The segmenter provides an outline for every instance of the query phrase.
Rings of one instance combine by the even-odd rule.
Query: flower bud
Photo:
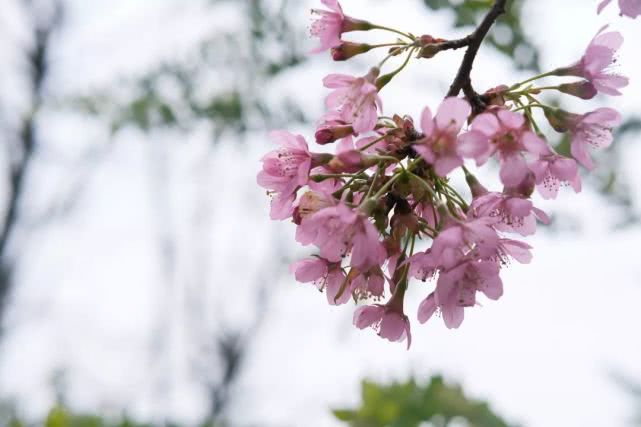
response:
[[[559,91],[586,100],[592,99],[597,95],[598,91],[594,85],[590,82],[586,80],[582,81],[578,81],[573,83],[561,84],[559,87]]]
[[[345,32],[358,31],[367,31],[373,29],[374,27],[372,24],[366,21],[353,18],[345,15],[342,22],[342,26],[341,30],[344,34]]]
[[[332,48],[331,51],[332,57],[334,61],[343,61],[351,58],[357,55],[370,51],[372,48],[372,46],[367,44],[356,43],[344,41],[338,46]]]
[[[573,128],[581,116],[571,113],[565,111],[561,109],[544,108],[544,112],[545,116],[549,123],[556,131],[560,133],[564,133]]]
[[[465,173],[465,178],[468,185],[474,198],[482,196],[488,193],[488,191],[478,180],[475,176],[469,173]]]
[[[353,173],[376,164],[376,160],[358,150],[348,150],[340,153],[333,157],[328,166],[333,171],[337,173]]]
[[[504,106],[506,101],[505,97],[505,93],[509,90],[508,86],[504,85],[500,85],[485,92],[483,96],[485,102],[489,105]]]
[[[311,153],[312,158],[312,162],[311,167],[313,168],[324,165],[329,163],[333,158],[332,154],[326,153]]]
[[[339,139],[341,139],[353,134],[353,127],[346,125],[331,125],[323,125],[316,131],[315,136],[316,141],[319,145],[323,145],[328,144],[334,142]]]
[[[397,73],[394,72],[383,75],[376,80],[375,85],[378,91],[379,91],[386,85],[390,82]]]

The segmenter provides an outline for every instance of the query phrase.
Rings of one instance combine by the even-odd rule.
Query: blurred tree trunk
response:
[[[29,92],[25,95],[29,101],[29,106],[21,125],[17,137],[15,151],[9,153],[8,178],[8,194],[3,216],[0,223],[0,331],[3,326],[9,300],[13,286],[15,258],[15,234],[20,225],[21,205],[25,196],[28,177],[38,140],[37,120],[38,114],[43,102],[43,88],[48,76],[48,58],[51,47],[52,35],[58,30],[62,20],[63,6],[59,0],[53,0],[50,7],[51,12],[43,16],[36,3],[31,1],[25,1],[25,7],[32,25],[33,43],[26,55],[29,70],[28,77],[28,84]]]

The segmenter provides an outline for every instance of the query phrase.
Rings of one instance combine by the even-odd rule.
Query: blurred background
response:
[[[346,63],[332,63],[327,55],[308,56],[316,42],[308,37],[312,0],[0,0],[0,342],[0,426],[199,426],[336,427],[340,426],[455,427],[641,425],[641,266],[639,262],[641,179],[641,62],[636,41],[641,34],[641,22],[619,18],[614,7],[597,17],[595,0],[517,0],[481,50],[473,74],[475,88],[483,90],[576,61],[598,29],[608,21],[628,39],[620,52],[620,72],[632,78],[623,97],[581,101],[548,99],[578,113],[607,105],[621,110],[626,120],[613,147],[597,156],[599,166],[578,196],[566,190],[556,202],[537,201],[555,220],[529,241],[535,248],[535,261],[529,266],[512,265],[503,275],[507,291],[502,300],[471,311],[461,329],[449,332],[439,321],[414,326],[411,351],[351,326],[352,307],[330,307],[312,286],[295,283],[287,271],[288,263],[309,253],[295,245],[293,224],[269,222],[267,196],[255,183],[261,155],[271,148],[266,131],[283,127],[313,138],[314,122],[323,112],[322,76],[330,72],[363,74],[381,55],[373,52]],[[488,0],[343,0],[346,14],[415,33],[451,38],[466,35],[492,2]],[[446,52],[431,60],[416,61],[384,92],[385,112],[417,116],[425,105],[435,108],[446,92],[464,52]],[[387,35],[354,34],[347,40],[388,40]],[[411,297],[408,312],[413,314],[422,296],[417,293]],[[550,132],[551,141],[568,144]]]

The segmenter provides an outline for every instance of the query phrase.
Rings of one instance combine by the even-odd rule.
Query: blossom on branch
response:
[[[589,171],[595,167],[588,148],[605,149],[613,143],[613,128],[621,124],[621,115],[612,108],[599,108],[585,114],[573,114],[547,104],[542,94],[551,91],[585,100],[594,99],[598,92],[617,96],[629,80],[613,71],[615,56],[624,39],[619,32],[600,29],[580,60],[569,66],[540,74],[512,85],[497,81],[492,89],[477,93],[471,82],[475,56],[495,21],[505,12],[507,0],[496,0],[475,31],[462,39],[450,40],[406,32],[347,17],[337,0],[322,0],[329,10],[315,11],[319,16],[311,30],[322,42],[317,51],[331,49],[334,60],[342,60],[383,47],[387,54],[362,77],[331,73],[323,79],[323,85],[332,90],[325,100],[326,110],[314,132],[316,142],[333,152],[311,153],[303,136],[277,130],[271,137],[280,146],[263,157],[257,181],[272,197],[270,217],[280,220],[290,218],[296,225],[296,240],[304,246],[313,246],[310,256],[290,266],[297,282],[312,283],[325,294],[329,305],[342,305],[354,300],[357,304],[352,323],[359,329],[371,328],[388,341],[411,343],[410,321],[404,310],[405,292],[418,281],[425,296],[416,313],[420,324],[440,314],[447,328],[460,328],[467,310],[479,306],[480,299],[499,300],[506,290],[500,274],[515,261],[524,265],[532,261],[532,246],[513,237],[534,235],[539,223],[550,224],[550,217],[535,206],[536,198],[555,199],[563,186],[569,186],[577,193],[581,191],[580,163]],[[380,94],[412,60],[428,60],[437,53],[465,47],[466,52],[447,95],[433,114],[430,106],[423,109],[418,130],[413,118],[401,111],[384,117]],[[488,190],[469,170],[466,161],[481,169],[493,158],[499,162],[500,189]],[[376,29],[394,33],[392,41],[377,44],[340,40],[345,31]],[[564,134],[569,146],[552,147],[537,120],[543,115],[554,130]],[[639,15],[638,1],[619,0],[622,11],[629,16]],[[536,85],[538,79],[569,76],[582,77],[552,85]],[[379,75],[393,57],[400,57],[400,66]],[[461,192],[454,176],[464,176],[470,192]],[[599,11],[610,2],[603,1]]]

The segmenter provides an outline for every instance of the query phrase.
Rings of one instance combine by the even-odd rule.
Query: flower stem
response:
[[[532,77],[521,82],[514,84],[508,89],[512,90],[516,89],[530,82],[546,77],[550,76],[555,75],[555,71],[548,71],[550,72],[543,73]]]
[[[371,24],[371,28],[373,29],[377,29],[392,32],[407,38],[413,41],[415,39],[408,34],[396,29],[380,25],[375,24]]]
[[[361,152],[367,149],[384,139],[387,135],[384,135],[376,139],[362,147],[357,150],[361,151]]]

